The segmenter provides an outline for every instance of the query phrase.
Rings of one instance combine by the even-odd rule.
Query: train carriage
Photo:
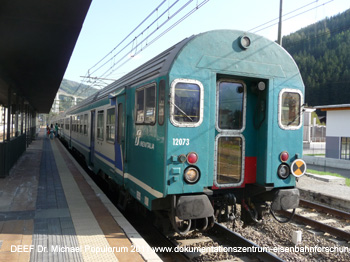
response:
[[[175,230],[180,233],[185,233],[194,228],[205,229],[216,216],[228,218],[230,211],[228,207],[240,203],[246,220],[257,220],[261,218],[261,207],[272,200],[271,208],[275,210],[297,208],[300,196],[295,186],[295,179],[305,173],[306,166],[302,159],[302,115],[304,86],[297,66],[288,53],[276,43],[258,35],[231,30],[218,30],[204,33],[185,39],[66,112],[63,131],[65,141],[82,155],[93,171],[114,180],[122,189],[150,210],[168,215]]]

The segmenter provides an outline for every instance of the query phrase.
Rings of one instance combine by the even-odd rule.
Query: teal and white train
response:
[[[126,199],[130,196],[155,213],[168,218],[175,231],[184,234],[193,229],[204,229],[210,227],[215,219],[224,220],[233,215],[237,203],[242,205],[242,219],[247,222],[260,220],[267,203],[270,210],[295,209],[299,202],[299,193],[295,185],[296,178],[302,176],[307,168],[301,159],[303,134],[302,120],[304,85],[297,66],[289,54],[278,44],[258,35],[232,30],[216,30],[196,35],[185,39],[66,112],[59,120],[61,138],[72,148],[80,153],[94,172],[114,181],[122,192],[120,202],[126,204]]]

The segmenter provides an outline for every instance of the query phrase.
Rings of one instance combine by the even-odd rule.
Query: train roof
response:
[[[289,81],[293,88],[298,88],[303,91],[304,87],[298,68],[292,57],[280,46],[276,43],[261,36],[236,30],[214,30],[189,37],[176,44],[142,65],[88,98],[66,112],[68,114],[80,109],[96,101],[106,99],[109,95],[114,93],[119,89],[132,87],[152,80],[165,75],[178,75],[192,77],[199,68],[203,69],[214,70],[221,73],[234,74],[259,78],[278,78],[283,79],[283,82]],[[241,46],[242,36],[248,36],[250,46],[246,48]]]

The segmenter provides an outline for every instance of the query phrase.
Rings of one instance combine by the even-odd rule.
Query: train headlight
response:
[[[286,164],[281,164],[278,168],[277,173],[280,178],[285,179],[290,175],[290,169],[288,165]]]
[[[200,173],[198,169],[194,167],[188,167],[184,172],[184,178],[185,182],[189,184],[193,184],[197,182],[199,182],[198,181],[200,177]]]

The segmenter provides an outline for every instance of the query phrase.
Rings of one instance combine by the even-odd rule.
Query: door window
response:
[[[217,145],[217,184],[236,184],[241,181],[242,169],[242,137],[234,137],[222,136],[218,138]]]
[[[99,140],[103,140],[104,138],[104,111],[102,110],[100,111],[98,111],[97,118],[97,139]]]
[[[244,85],[240,82],[220,81],[218,87],[218,126],[219,130],[241,130],[243,127],[243,115],[244,93]]]
[[[217,82],[217,95],[216,99],[217,103],[217,109],[216,128],[218,133],[216,137],[216,154],[215,173],[214,184],[218,187],[229,187],[238,186],[242,184],[244,180],[244,164],[245,158],[244,153],[245,141],[242,133],[245,128],[245,119],[246,87],[245,83],[243,81],[228,79],[222,79]]]

